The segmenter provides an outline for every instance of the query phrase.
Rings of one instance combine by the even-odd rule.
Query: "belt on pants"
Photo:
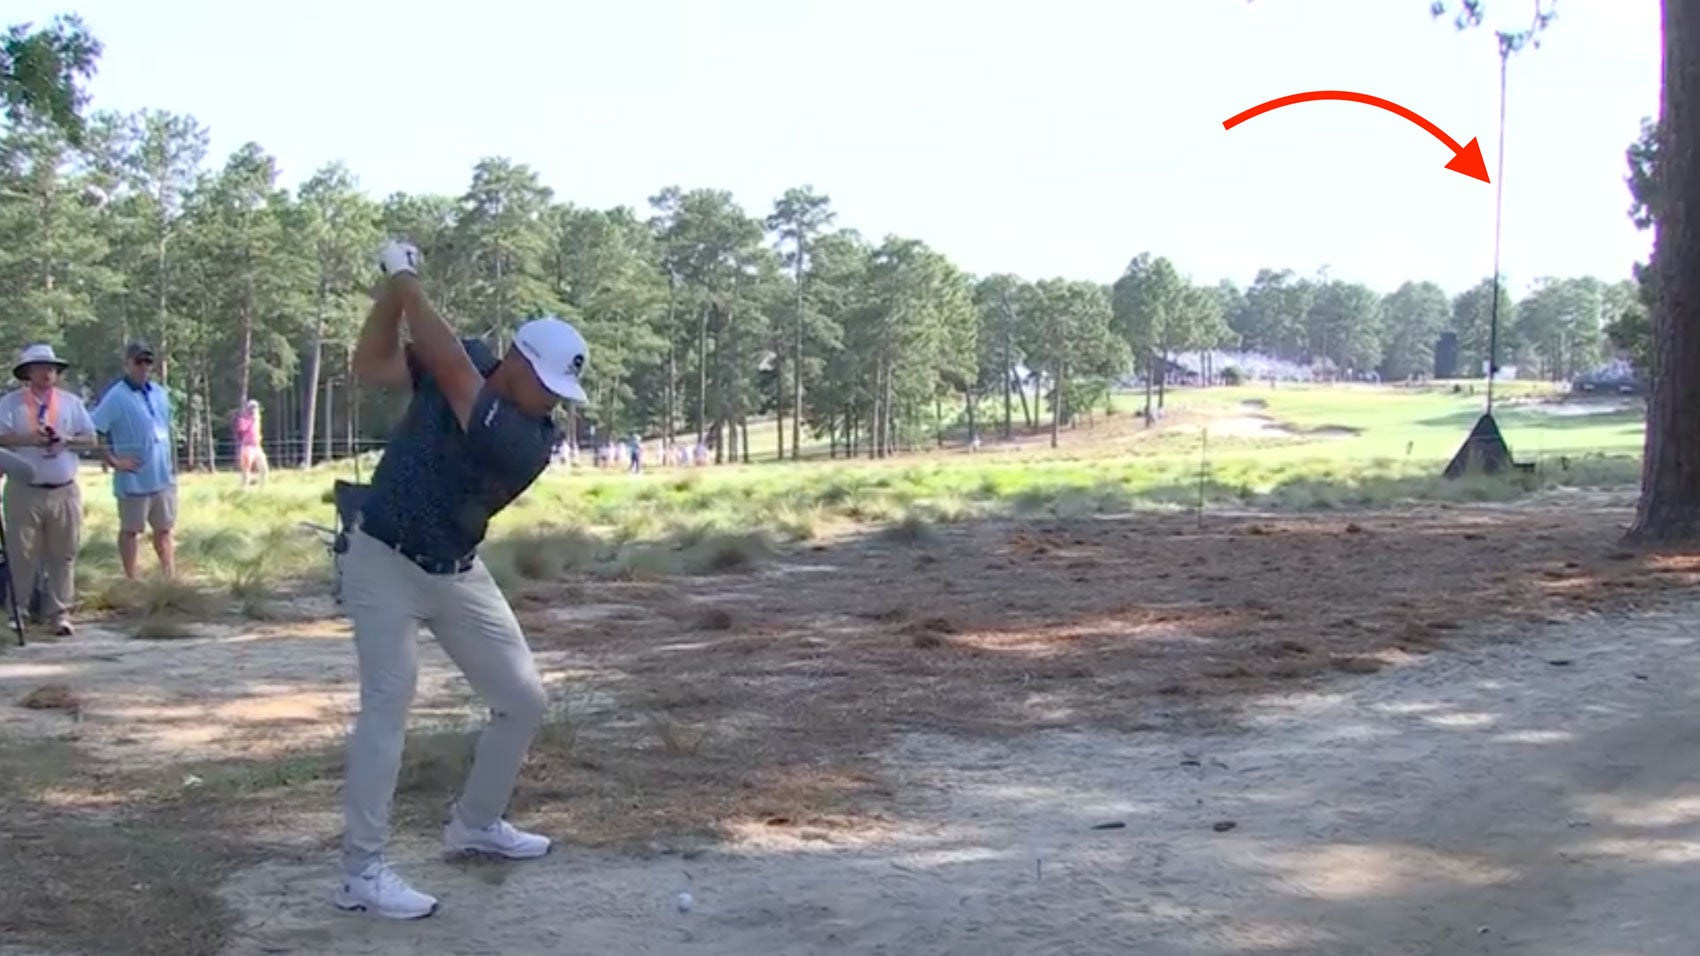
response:
[[[367,531],[367,536],[395,552],[431,575],[451,575],[464,573],[472,569],[477,555],[472,554],[450,559],[432,558],[415,553],[404,547],[379,537]]]
[[[53,490],[68,487],[76,483],[74,480],[52,484],[38,484],[32,483],[30,487],[40,490]]]

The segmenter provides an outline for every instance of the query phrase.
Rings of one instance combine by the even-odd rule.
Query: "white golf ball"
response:
[[[677,898],[677,906],[680,912],[687,912],[691,911],[694,905],[694,900],[692,896],[689,892],[680,892]]]

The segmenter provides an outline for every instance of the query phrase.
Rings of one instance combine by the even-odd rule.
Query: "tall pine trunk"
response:
[[[708,378],[707,359],[708,317],[709,305],[705,303],[699,310],[699,317],[697,337],[698,379],[698,389],[696,415],[696,429],[699,436],[707,436],[707,382]],[[719,459],[719,452],[717,448],[717,462]]]
[[[196,390],[201,398],[198,411],[201,422],[199,431],[202,442],[201,459],[206,470],[216,471],[216,435],[212,405],[212,395],[210,361],[203,361]],[[242,390],[245,396],[247,389],[244,383]]]
[[[794,328],[792,362],[792,393],[793,403],[791,455],[793,460],[800,460],[800,441],[804,394],[802,380],[805,296],[804,289],[804,244],[800,236],[798,242],[796,319]]]
[[[254,324],[251,305],[245,302],[240,311],[240,335],[237,373],[239,393],[238,398],[238,407],[245,403],[249,394],[252,360],[252,351]],[[210,388],[206,393],[210,402]]]
[[[322,458],[327,462],[334,459],[334,447],[333,443],[335,434],[334,421],[335,404],[334,395],[334,380],[327,379],[324,383],[324,401],[323,414],[324,418],[323,431],[324,452]],[[313,425],[310,420],[303,425],[311,436]],[[311,448],[311,438],[306,441],[307,447]]]
[[[783,461],[786,456],[785,411],[783,370],[777,357],[778,351],[776,350],[775,368],[776,372],[776,393],[775,410],[776,432],[776,461]]]
[[[867,451],[870,460],[877,457],[880,431],[882,387],[880,375],[883,371],[883,362],[876,359],[869,412]]]
[[[893,370],[888,366],[883,377],[884,384],[883,415],[882,419],[883,437],[881,457],[883,458],[895,453],[897,449],[896,434],[897,417],[894,410],[893,395]]]
[[[199,436],[201,418],[199,412],[200,393],[198,389],[199,373],[191,367],[187,377],[189,386],[185,393],[187,404],[183,407],[174,407],[173,412],[174,425],[180,432],[183,442],[184,459],[182,463],[187,470],[194,471],[199,460],[200,441]],[[179,436],[173,435],[173,456],[176,460],[175,440]]]
[[[158,376],[162,385],[169,386],[168,302],[167,243],[170,235],[166,224],[162,221],[160,225],[160,238],[157,249],[159,277],[157,328],[154,330],[159,340],[154,344],[157,350]],[[164,209],[163,198],[160,208]]]
[[[1146,358],[1145,393],[1144,413],[1148,427],[1150,425],[1154,408],[1153,403],[1153,395],[1154,379],[1157,374],[1155,352],[1147,350]]]
[[[1066,382],[1066,367],[1059,363],[1055,372],[1053,384],[1051,433],[1050,438],[1050,446],[1054,449],[1059,446],[1059,436],[1062,419],[1064,398]]]
[[[349,346],[344,351],[345,367],[342,380],[347,383],[345,393],[346,454],[355,460],[358,475],[358,459],[354,457],[360,453],[358,442],[360,430],[359,417],[361,396],[359,380],[353,373],[353,347]]]
[[[787,392],[785,375],[787,343],[782,323],[776,322],[772,342],[774,362],[774,405],[776,432],[776,461],[783,461],[786,456],[786,408]]]
[[[1013,439],[1012,402],[1012,381],[1013,373],[1012,350],[1012,335],[1006,330],[1004,340],[1002,369],[1004,414],[1003,429],[1004,440],[1009,441]]]
[[[670,342],[668,350],[667,373],[667,382],[665,392],[666,418],[665,431],[669,445],[677,444],[677,438],[675,434],[678,374],[677,370],[676,345]]]
[[[315,320],[307,357],[306,383],[302,413],[302,451],[300,466],[303,470],[313,465],[313,445],[315,434],[316,403],[321,375],[324,317],[328,292],[327,278],[321,273],[319,284]]]
[[[885,454],[888,419],[882,380],[881,390],[874,400],[871,413],[873,417],[870,422],[868,448],[870,458],[875,459],[883,458]]]
[[[1657,294],[1651,310],[1653,349],[1641,495],[1628,538],[1640,542],[1690,541],[1700,537],[1700,417],[1694,413],[1700,406],[1700,273],[1692,265],[1700,255],[1700,49],[1690,50],[1687,43],[1700,43],[1700,0],[1663,0],[1663,77],[1656,172],[1660,207],[1655,210],[1653,263]]]
[[[785,364],[784,357],[786,344],[782,330],[773,341],[775,386],[774,403],[776,430],[776,461],[783,461],[786,456],[786,397]]]
[[[675,314],[677,281],[670,273],[668,298],[667,329],[668,350],[664,394],[665,418],[663,433],[666,447],[670,449],[677,443],[675,434],[677,373],[676,360],[676,323]],[[576,449],[577,439],[576,425],[569,439]]]

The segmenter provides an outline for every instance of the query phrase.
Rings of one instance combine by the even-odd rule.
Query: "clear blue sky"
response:
[[[108,47],[93,90],[98,108],[160,107],[193,115],[212,129],[215,162],[249,139],[274,153],[291,185],[325,162],[345,160],[369,191],[461,191],[477,158],[502,154],[534,166],[560,197],[585,205],[638,207],[664,184],[727,188],[757,216],[785,187],[808,182],[832,195],[842,223],[876,238],[892,232],[924,239],[972,271],[1111,280],[1142,249],[1166,255],[1196,280],[1248,280],[1263,264],[1363,281],[1385,291],[1407,278],[1432,278],[1455,292],[1491,272],[1493,188],[1442,169],[1450,152],[1416,126],[1366,105],[1301,104],[1224,132],[1221,120],[1270,97],[1319,88],[1356,89],[1409,105],[1463,142],[1479,136],[1491,171],[1496,161],[1498,59],[1490,31],[1460,34],[1427,16],[1428,0],[909,0],[600,0],[596,2],[299,0],[291,5],[204,0],[12,0],[7,22],[76,10]],[[1566,0],[1542,47],[1513,59],[1506,159],[1504,266],[1515,288],[1540,275],[1625,276],[1650,243],[1627,222],[1623,151],[1659,102],[1659,17],[1657,0]],[[1526,18],[1528,0],[1490,0],[1491,17]]]

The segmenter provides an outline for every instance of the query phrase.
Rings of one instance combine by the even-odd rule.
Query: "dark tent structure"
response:
[[[1491,475],[1511,471],[1533,472],[1535,466],[1533,462],[1519,463],[1515,461],[1492,413],[1488,412],[1482,415],[1445,470],[1444,478],[1456,479],[1469,475]]]

